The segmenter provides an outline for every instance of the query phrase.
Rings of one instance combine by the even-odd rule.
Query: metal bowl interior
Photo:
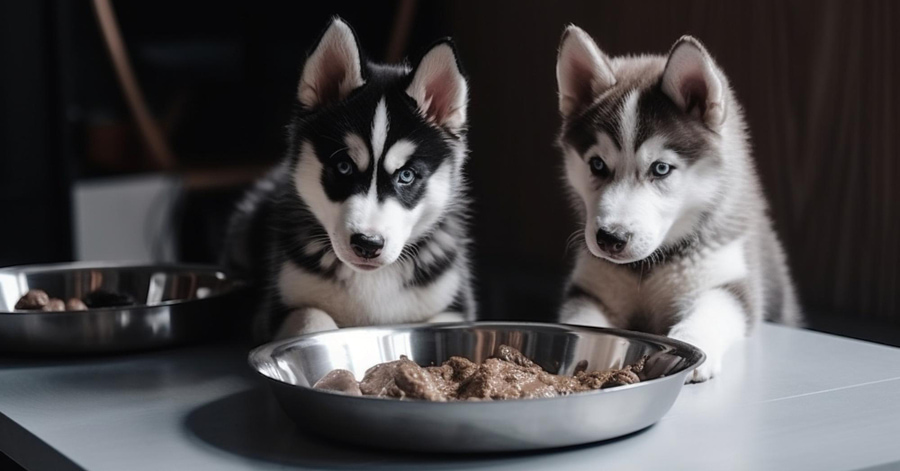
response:
[[[42,353],[63,352],[101,352],[143,349],[188,342],[210,330],[209,320],[226,314],[229,304],[226,300],[239,292],[243,285],[218,268],[206,266],[176,265],[142,266],[138,265],[73,263],[65,264],[13,267],[0,269],[0,348],[6,350]],[[30,289],[42,289],[52,297],[63,299],[79,298],[98,289],[127,294],[135,299],[136,305],[61,312],[15,311],[16,302]]]
[[[614,438],[651,426],[670,408],[682,386],[686,375],[704,360],[703,352],[691,345],[658,336],[619,330],[533,323],[472,323],[457,324],[354,328],[299,337],[262,346],[250,353],[249,364],[269,381],[281,405],[302,430],[364,446],[407,450],[449,452],[516,451],[576,445]],[[336,367],[352,371],[359,380],[370,366],[405,355],[421,365],[439,364],[452,356],[461,356],[480,362],[491,356],[501,343],[515,347],[550,373],[573,374],[577,364],[587,359],[589,370],[620,368],[647,356],[646,373],[650,379],[637,384],[547,399],[439,403],[352,396],[312,389],[311,385]]]

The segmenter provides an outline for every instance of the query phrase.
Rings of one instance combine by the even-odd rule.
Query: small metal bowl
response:
[[[679,394],[687,374],[703,362],[706,356],[694,346],[663,337],[629,331],[551,324],[486,322],[482,323],[415,325],[409,326],[352,328],[309,335],[264,345],[249,353],[249,364],[268,381],[283,409],[304,431],[367,447],[436,452],[490,452],[531,450],[584,444],[618,437],[649,427],[667,412]],[[649,356],[644,371],[649,379],[636,384],[554,398],[464,402],[434,402],[351,396],[310,387],[334,368],[348,369],[359,379],[373,365],[406,356],[421,365],[439,364],[452,356],[462,356],[479,363],[491,356],[501,343],[515,347],[550,373],[573,374],[579,361],[588,360],[588,370],[618,368],[637,362],[642,356]]]
[[[25,266],[0,269],[0,350],[31,353],[82,353],[115,352],[156,348],[195,341],[209,335],[230,311],[242,285],[214,267],[181,265],[144,266],[74,263],[68,264]],[[16,311],[14,306],[29,289],[42,289],[52,297],[63,299],[78,298],[98,289],[127,294],[136,300],[136,305],[61,312]]]

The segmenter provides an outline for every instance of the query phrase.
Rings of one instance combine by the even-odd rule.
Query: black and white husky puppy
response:
[[[585,248],[578,256],[561,314],[562,322],[636,329],[663,334],[695,344],[707,353],[707,360],[688,380],[703,381],[719,373],[723,354],[764,318],[793,324],[800,323],[800,313],[785,256],[774,231],[749,148],[743,114],[725,75],[697,39],[681,37],[666,56],[607,57],[585,31],[571,25],[562,37],[557,66],[559,105],[563,121],[558,143],[564,155],[566,177],[576,207],[583,219]]]
[[[266,291],[254,327],[258,338],[282,337],[348,326],[471,319],[475,309],[468,258],[467,205],[463,165],[466,159],[467,87],[453,44],[447,39],[436,44],[414,66],[367,63],[352,28],[335,17],[306,60],[299,85],[296,111],[288,129],[288,148],[285,160],[245,196],[233,217],[226,240],[226,265],[260,282]]]

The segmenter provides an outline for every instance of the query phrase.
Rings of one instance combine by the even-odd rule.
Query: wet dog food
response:
[[[47,312],[76,311],[84,311],[90,308],[121,307],[137,305],[134,298],[127,294],[102,290],[96,290],[89,293],[81,299],[72,298],[67,301],[49,296],[47,292],[39,289],[32,289],[20,298],[14,307],[16,311],[43,311]]]
[[[573,376],[557,375],[547,372],[516,349],[502,344],[494,356],[479,364],[461,357],[452,357],[439,366],[422,367],[404,356],[399,360],[376,365],[368,370],[361,381],[357,382],[350,371],[338,369],[330,372],[315,384],[314,388],[341,392],[345,394],[434,401],[494,400],[555,397],[640,382],[645,358],[624,368],[587,372],[587,362],[581,362]]]

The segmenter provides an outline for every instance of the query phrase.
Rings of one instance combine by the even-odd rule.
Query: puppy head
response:
[[[682,37],[672,48],[668,56],[607,57],[588,34],[576,26],[570,26],[563,35],[557,65],[560,110],[563,124],[558,143],[564,154],[565,174],[577,206],[583,213],[586,245],[592,254],[616,263],[627,263],[643,260],[662,248],[679,243],[695,229],[720,193],[723,170],[719,134],[727,118],[727,85],[724,76],[701,44],[691,37]]]
[[[340,19],[334,19],[304,64],[298,94],[300,110],[292,126],[292,142],[296,158],[294,181],[297,193],[327,233],[330,245],[339,259],[359,271],[374,270],[397,261],[406,246],[430,231],[452,204],[461,185],[461,168],[465,155],[464,131],[466,122],[467,84],[461,72],[452,43],[446,40],[436,44],[412,67],[403,65],[392,67],[366,63],[353,30]]]

